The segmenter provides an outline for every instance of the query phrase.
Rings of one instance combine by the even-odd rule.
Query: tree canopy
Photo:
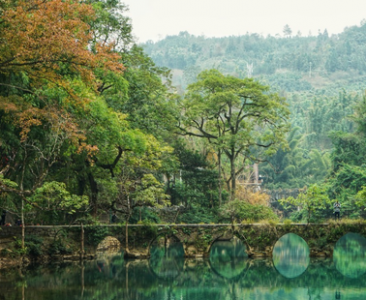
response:
[[[201,73],[198,77],[198,81],[188,87],[188,92],[182,105],[184,114],[181,120],[182,126],[179,127],[183,134],[204,138],[214,145],[217,150],[221,150],[230,162],[230,174],[227,181],[232,193],[233,198],[235,194],[236,176],[243,170],[249,161],[253,162],[262,160],[264,156],[273,154],[282,146],[286,144],[285,137],[288,127],[286,122],[289,112],[286,107],[285,100],[274,93],[269,93],[269,88],[250,78],[240,79],[229,75],[225,76],[216,70],[209,70]]]
[[[364,217],[366,176],[364,169],[365,151],[365,123],[366,101],[363,93],[366,68],[364,57],[365,24],[348,28],[342,34],[329,36],[327,31],[314,36],[294,35],[289,25],[284,27],[284,38],[249,34],[238,37],[215,38],[195,37],[186,32],[159,41],[137,45],[133,36],[132,23],[126,13],[128,7],[116,0],[42,0],[20,1],[0,0],[0,211],[5,209],[14,217],[22,216],[22,223],[88,223],[106,219],[115,210],[120,220],[127,223],[140,221],[207,222],[277,219],[282,213],[271,209],[275,206],[296,221],[327,218],[328,202],[338,199],[342,202],[342,213],[352,218]],[[291,205],[286,209],[268,195],[280,195],[286,188],[297,192],[285,197]],[[301,208],[299,213],[293,209],[295,205]]]

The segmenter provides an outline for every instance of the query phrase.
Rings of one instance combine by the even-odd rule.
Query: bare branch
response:
[[[16,86],[3,83],[0,83],[0,85],[5,86],[12,88],[13,88],[27,92],[33,94],[35,94],[33,91],[26,89]]]

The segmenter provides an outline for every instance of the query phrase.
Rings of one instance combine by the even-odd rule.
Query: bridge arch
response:
[[[184,246],[185,257],[203,257],[207,256],[214,242],[222,237],[235,235],[244,243],[250,257],[270,257],[274,246],[278,239],[290,232],[296,234],[305,240],[310,248],[310,257],[332,257],[334,248],[338,240],[347,233],[357,233],[366,238],[366,223],[362,220],[353,222],[298,224],[182,224],[157,224],[151,225],[129,224],[127,229],[128,235],[128,249],[126,249],[126,233],[125,226],[119,225],[83,225],[31,226],[25,227],[26,235],[36,235],[48,241],[58,234],[61,230],[67,234],[73,249],[79,253],[84,253],[84,258],[94,258],[97,246],[101,240],[108,236],[116,237],[121,243],[126,257],[141,258],[147,258],[152,243],[161,235],[169,236],[174,235]],[[0,241],[15,237],[21,238],[22,234],[21,227],[4,227],[0,232]],[[49,247],[47,242],[44,247]]]
[[[272,250],[272,261],[275,268],[281,275],[287,278],[294,278],[299,276],[304,273],[307,269],[310,263],[310,250],[309,246],[303,238],[296,234],[292,233],[287,233],[278,239]]]
[[[150,257],[151,253],[151,249],[154,243],[158,241],[159,239],[164,238],[164,244],[165,248],[170,245],[170,243],[174,242],[175,243],[180,243],[182,244],[182,248],[184,251],[184,246],[180,239],[176,236],[178,235],[173,234],[170,232],[161,232],[151,240],[148,245],[147,250]]]
[[[222,234],[218,237],[212,242],[210,246],[208,264],[213,273],[222,278],[236,281],[240,278],[247,268],[248,257],[245,245],[242,240],[234,234],[230,234],[230,236],[227,235],[223,238]],[[231,242],[230,244],[226,244],[227,242]]]
[[[170,281],[179,276],[183,272],[184,266],[184,249],[183,244],[178,237],[170,232],[161,232],[151,241],[148,249],[149,257],[149,269],[156,277],[161,279]]]
[[[309,248],[309,243],[306,236],[304,236],[304,234],[294,231],[290,231],[286,232],[282,232],[279,236],[278,234],[278,238],[273,241],[271,246],[272,250],[273,250],[278,241],[284,237],[289,234],[292,234],[297,236],[303,240],[307,245]]]
[[[246,251],[247,251],[248,247],[246,241],[241,238],[239,234],[235,233],[231,233],[233,234],[230,236],[225,235],[221,235],[217,237],[208,245],[206,253],[209,255],[211,252],[211,250],[215,243],[219,241],[231,241],[231,240],[236,238],[238,240],[242,243]]]
[[[218,241],[228,241],[234,239],[232,238],[236,238],[242,242],[245,248],[246,253],[248,253],[248,251],[250,248],[250,246],[244,236],[237,231],[238,230],[235,230],[228,232],[217,235],[215,238],[213,238],[206,249],[206,256],[209,256],[213,245]]]

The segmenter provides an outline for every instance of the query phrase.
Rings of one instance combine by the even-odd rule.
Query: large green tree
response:
[[[0,187],[2,200],[0,207],[6,207],[16,214],[23,210],[21,203],[25,202],[42,209],[43,201],[33,202],[30,197],[37,191],[50,191],[42,185],[65,188],[63,195],[69,195],[73,199],[90,197],[89,209],[96,215],[99,209],[108,210],[118,196],[121,174],[124,167],[140,169],[132,180],[131,190],[137,190],[141,182],[159,169],[162,155],[171,151],[153,136],[157,131],[156,127],[149,128],[150,122],[142,123],[155,117],[145,118],[146,112],[161,111],[167,90],[160,76],[163,69],[154,67],[153,62],[137,47],[133,46],[130,21],[123,15],[125,7],[117,1],[63,1],[59,0],[41,1],[9,1],[1,6],[0,59],[0,174]],[[123,73],[126,69],[122,62],[128,63],[128,75]],[[139,100],[139,105],[132,107],[135,99]],[[164,122],[161,114],[156,123]],[[62,209],[68,210],[64,204]]]
[[[286,145],[285,134],[288,130],[287,120],[289,113],[285,100],[275,93],[271,93],[269,88],[250,78],[242,79],[222,74],[217,70],[208,70],[199,74],[197,82],[189,85],[187,93],[182,104],[182,116],[178,126],[182,134],[198,137],[206,139],[228,158],[230,165],[230,175],[228,179],[228,187],[231,192],[231,199],[234,199],[237,175],[244,169],[247,163],[261,160],[266,156],[274,153],[281,147]]]

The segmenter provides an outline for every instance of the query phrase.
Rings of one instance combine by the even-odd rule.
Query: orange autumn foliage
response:
[[[101,43],[95,46],[95,51],[90,51],[91,32],[87,21],[95,18],[94,12],[91,6],[77,1],[63,0],[19,0],[17,6],[4,11],[2,18],[3,24],[0,35],[0,72],[6,74],[10,72],[25,71],[37,84],[43,84],[39,79],[59,80],[60,76],[58,72],[61,63],[66,63],[70,65],[71,71],[78,73],[87,81],[95,84],[94,80],[93,69],[100,68],[117,72],[122,72],[124,68],[120,61],[119,55],[112,52],[113,45],[106,45]]]
[[[78,151],[85,151],[90,155],[98,150],[95,146],[85,144],[86,137],[79,128],[78,122],[68,110],[68,104],[72,103],[73,111],[77,108],[84,111],[85,104],[91,101],[87,92],[82,95],[78,92],[79,87],[70,81],[70,76],[79,77],[85,86],[89,88],[93,93],[97,93],[97,80],[94,74],[95,69],[101,69],[107,72],[113,72],[122,73],[124,69],[120,55],[113,51],[114,44],[99,43],[92,46],[92,33],[88,23],[96,18],[92,6],[81,1],[63,0],[18,0],[15,6],[7,5],[5,9],[1,11],[0,38],[0,73],[6,77],[12,74],[25,74],[29,79],[26,87],[0,82],[0,87],[4,86],[18,89],[18,91],[37,95],[40,105],[35,105],[20,95],[12,94],[5,96],[0,96],[0,109],[6,112],[8,120],[20,128],[20,141],[25,142],[32,126],[41,126],[68,137],[68,141],[78,146]],[[41,90],[58,89],[66,91],[67,98],[61,103],[55,98],[46,95]],[[62,68],[66,68],[69,76],[64,76]]]
[[[86,138],[83,132],[79,128],[76,121],[74,119],[69,113],[62,109],[55,107],[48,107],[48,109],[41,109],[30,106],[27,109],[21,110],[13,106],[9,109],[4,111],[8,113],[7,118],[20,129],[19,135],[20,137],[20,142],[25,143],[27,142],[28,134],[33,126],[43,126],[44,129],[48,129],[49,131],[54,133],[54,139],[60,139],[67,140],[71,144],[78,146],[77,153],[84,151],[89,155],[95,154],[99,149],[95,146],[90,146],[85,143]]]

